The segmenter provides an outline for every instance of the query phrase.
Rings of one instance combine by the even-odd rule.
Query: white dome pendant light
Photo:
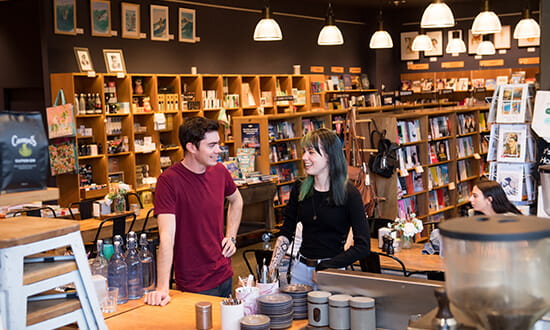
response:
[[[422,17],[421,22],[421,28],[440,28],[453,27],[455,24],[454,16],[450,8],[441,0],[434,0],[425,10]]]
[[[413,51],[431,51],[433,47],[432,41],[430,37],[425,33],[423,29],[421,29],[419,34],[414,39],[411,47]]]
[[[256,25],[253,37],[255,41],[277,41],[282,40],[282,33],[280,28],[278,24],[272,17],[271,10],[267,1],[266,0],[266,5],[262,12],[262,18]]]
[[[483,35],[483,40],[479,45],[476,52],[477,55],[492,55],[496,54],[496,51],[494,45],[489,39],[489,35]]]
[[[453,31],[452,33],[452,37],[449,41],[446,48],[446,53],[453,54],[451,55],[456,56],[460,53],[465,53],[466,51],[466,47],[464,42],[460,36],[460,31]]]
[[[489,0],[484,0],[484,4],[483,9],[475,18],[472,27],[472,34],[478,35],[479,34],[486,34],[499,33],[502,29],[500,21],[498,17],[494,12],[489,10]]]
[[[342,45],[344,42],[343,36],[340,30],[335,24],[335,20],[332,8],[330,1],[329,1],[326,20],[324,26],[319,34],[317,43],[322,46],[337,45]]]
[[[519,21],[514,30],[513,37],[515,39],[521,39],[536,38],[540,37],[540,27],[536,20],[531,17],[531,12],[529,8],[523,9],[522,19]]]
[[[372,49],[376,49],[393,48],[393,42],[391,36],[388,32],[384,30],[382,16],[382,12],[380,9],[379,16],[379,25],[378,29],[372,36],[370,40],[369,47]]]

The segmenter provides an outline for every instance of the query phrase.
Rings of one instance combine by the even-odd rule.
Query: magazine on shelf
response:
[[[475,113],[464,113],[462,114],[458,114],[457,118],[458,120],[458,133],[461,135],[476,132],[476,122]]]
[[[525,115],[528,111],[527,105],[528,93],[528,84],[517,84],[515,85],[503,85],[499,88],[497,112],[496,117],[496,122],[501,123],[520,123],[525,122],[529,117]]]
[[[469,79],[466,77],[462,77],[464,78],[459,78],[457,83],[455,91],[468,91],[468,87]]]
[[[525,186],[525,193],[527,197],[527,200],[532,201],[536,200],[536,197],[537,185],[535,176],[531,173],[535,173],[537,165],[536,163],[527,163],[525,164],[524,164]]]
[[[409,142],[416,142],[421,140],[420,126],[420,122],[419,119],[407,120],[409,137]]]
[[[497,157],[497,145],[499,141],[499,129],[500,125],[496,124],[492,124],[491,128],[488,147],[487,161],[495,161]]]
[[[502,125],[500,125],[497,152],[497,161],[502,162],[507,162],[522,163],[526,161],[527,139],[528,124],[520,124],[506,125]]]
[[[497,163],[496,168],[496,181],[501,185],[507,196],[510,201],[521,201],[523,196],[524,170],[524,164]]]
[[[496,79],[486,79],[485,82],[485,86],[486,90],[495,90],[497,86],[496,81]]]

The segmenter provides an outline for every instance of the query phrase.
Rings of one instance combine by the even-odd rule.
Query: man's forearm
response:
[[[170,284],[171,268],[173,260],[173,246],[168,241],[163,244],[162,239],[159,247],[157,265],[157,290],[161,291],[170,289]]]
[[[226,237],[236,237],[238,232],[239,226],[241,221],[243,205],[242,199],[239,198],[233,202],[230,202],[228,206],[227,217],[226,233]]]

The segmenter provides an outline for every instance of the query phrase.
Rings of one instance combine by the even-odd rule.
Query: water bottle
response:
[[[113,243],[114,245],[117,241],[118,242],[120,243],[121,251],[123,254],[123,256],[125,256],[124,241],[121,235],[115,235],[113,238]]]
[[[108,277],[108,262],[104,255],[103,248],[103,240],[99,239],[98,241],[97,239],[97,255],[94,259],[93,264],[92,262],[91,269],[92,275],[98,275],[103,276],[106,280]]]
[[[142,267],[142,275],[144,292],[149,292],[155,290],[155,282],[156,275],[155,262],[152,254],[150,250],[149,252],[147,238],[145,233],[142,233],[140,239],[140,248],[139,256]]]
[[[136,248],[138,244],[134,238],[129,238],[127,245],[127,250],[126,263],[128,267],[128,299],[140,299],[143,295],[142,268],[142,267],[138,253]]]
[[[124,260],[122,252],[121,244],[119,241],[115,241],[114,244],[115,248],[115,252],[108,264],[108,281],[109,287],[118,287],[118,295],[117,304],[122,304],[127,302],[128,298],[128,268],[126,263]]]
[[[130,239],[134,239],[135,243],[136,242],[137,244],[138,240],[136,233],[133,231],[131,231],[126,234],[126,241],[127,243]],[[128,254],[128,245],[124,255],[125,257],[126,258]],[[136,247],[137,249],[137,245],[136,243]]]

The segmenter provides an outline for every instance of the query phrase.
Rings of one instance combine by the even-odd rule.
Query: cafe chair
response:
[[[407,277],[409,273],[408,273],[404,264],[401,260],[394,256],[383,253],[371,251],[369,255],[364,258],[359,260],[360,266],[362,272],[368,272],[381,274],[382,272],[381,264],[380,259],[382,257],[389,258],[395,261],[400,267],[400,272],[402,272],[403,276]]]
[[[69,204],[69,211],[70,215],[73,220],[80,220],[92,218],[93,212],[93,200],[82,200],[84,201],[73,202]],[[73,213],[72,209],[74,208],[77,207],[79,211],[78,217]]]
[[[111,238],[117,235],[121,235],[124,240],[126,236],[126,222],[129,217],[131,219],[131,223],[128,232],[132,231],[136,218],[135,213],[125,213],[127,214],[118,215],[110,217],[103,219],[100,223],[93,241],[85,243],[86,251],[89,253],[90,257],[94,256],[96,248],[96,243],[99,238],[103,227],[105,223],[109,222],[113,223],[112,233]]]
[[[23,215],[35,217],[41,217],[41,211],[44,210],[51,212],[54,218],[57,218],[57,215],[55,211],[52,207],[48,206],[41,206],[43,207],[29,208],[23,209],[15,211],[9,212],[6,214],[6,218],[7,217],[13,216],[14,217]]]
[[[243,258],[248,269],[250,274],[254,275],[255,280],[258,280],[256,275],[256,270],[254,270],[251,263],[249,259],[252,259],[252,254],[256,264],[258,268],[263,264],[263,260],[265,259],[265,263],[268,267],[270,264],[273,252],[272,250],[256,249],[248,249],[243,252]]]
[[[136,200],[141,210],[142,208],[143,210],[143,204],[140,197],[137,193],[132,192],[128,192],[123,196],[125,197],[126,205],[126,210],[129,211],[130,211],[130,196],[133,196]]]
[[[393,220],[385,218],[367,218],[369,225],[369,227],[371,238],[378,238],[378,230],[383,227],[388,227],[388,224],[393,222]]]

